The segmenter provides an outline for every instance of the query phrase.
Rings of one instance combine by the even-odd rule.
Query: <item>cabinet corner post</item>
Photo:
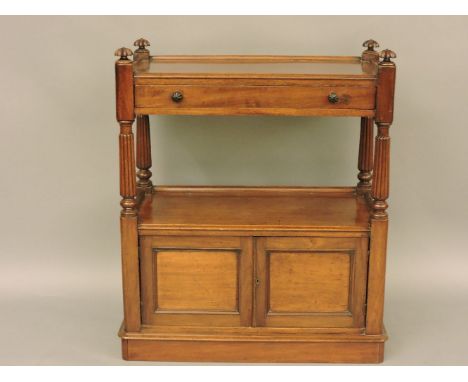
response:
[[[141,326],[138,246],[137,218],[136,207],[136,184],[134,142],[132,127],[135,118],[134,109],[133,68],[133,61],[128,58],[134,53],[129,49],[124,47],[116,50],[115,55],[119,57],[115,64],[116,86],[116,117],[120,126],[119,141],[120,187],[120,194],[122,198],[120,203],[122,207],[120,221],[121,235],[122,274],[124,298],[124,327],[127,332],[139,331]]]
[[[369,263],[368,288],[366,323],[366,334],[383,334],[383,322],[384,294],[386,262],[387,238],[388,227],[387,200],[389,193],[390,147],[390,137],[389,132],[393,119],[394,94],[396,70],[396,65],[390,60],[396,57],[395,53],[387,49],[380,53],[381,60],[379,66],[377,83],[376,114],[375,119],[377,126],[377,134],[375,139],[374,169],[371,193],[373,202],[372,206],[370,252]]]

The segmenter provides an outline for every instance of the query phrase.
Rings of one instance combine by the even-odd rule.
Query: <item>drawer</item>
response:
[[[137,108],[149,108],[170,111],[196,109],[209,110],[236,109],[241,110],[250,109],[289,109],[302,110],[313,109],[344,110],[348,109],[361,110],[374,110],[375,98],[375,86],[292,86],[211,86],[189,85],[135,85],[135,103]]]

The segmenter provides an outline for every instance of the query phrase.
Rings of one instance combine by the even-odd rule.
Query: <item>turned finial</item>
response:
[[[378,42],[372,39],[367,39],[362,45],[367,48],[362,53],[361,57],[364,71],[372,73],[375,71],[375,65],[379,59],[379,53],[373,48],[378,48],[379,46]]]
[[[117,49],[114,54],[115,56],[120,57],[120,60],[127,60],[128,58],[128,56],[132,56],[133,54],[132,50],[128,48],[123,47],[118,49]]]
[[[383,62],[392,62],[391,59],[397,57],[395,53],[395,52],[392,51],[388,49],[384,49],[386,50],[381,51],[379,56],[383,59]]]
[[[138,48],[138,50],[146,50],[146,47],[149,46],[150,46],[150,42],[147,40],[143,38],[139,38],[134,42],[134,46],[137,46]]]
[[[367,48],[367,51],[374,51],[374,48],[378,48],[379,46],[378,42],[372,39],[368,39],[370,40],[366,40],[363,44],[364,45],[362,46]]]

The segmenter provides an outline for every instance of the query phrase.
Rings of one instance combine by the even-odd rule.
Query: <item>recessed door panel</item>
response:
[[[274,251],[269,253],[269,312],[284,313],[290,312],[301,313],[326,312],[345,312],[349,310],[349,300],[351,265],[352,255],[346,252],[319,252],[301,251],[293,252]]]
[[[367,238],[298,238],[258,238],[256,242],[256,263],[255,322],[256,326],[301,327],[364,327],[364,308],[366,288],[367,250]]]
[[[161,250],[153,252],[156,278],[155,288],[156,300],[156,310],[174,310],[228,312],[238,312],[238,271],[239,251],[223,250]]]
[[[150,325],[218,326],[251,325],[252,297],[252,239],[230,238],[213,239],[201,237],[143,237],[141,245],[142,309],[143,323]]]

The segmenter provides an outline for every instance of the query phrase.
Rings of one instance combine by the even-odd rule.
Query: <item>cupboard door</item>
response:
[[[142,319],[143,324],[152,325],[213,326],[250,326],[252,322],[252,276],[253,272],[252,247],[252,239],[232,237],[203,237],[150,236],[141,238],[141,263]]]
[[[368,238],[322,238],[316,237],[278,238],[257,238],[255,269],[256,284],[255,301],[255,325],[274,327],[364,327],[364,313],[366,293]]]

